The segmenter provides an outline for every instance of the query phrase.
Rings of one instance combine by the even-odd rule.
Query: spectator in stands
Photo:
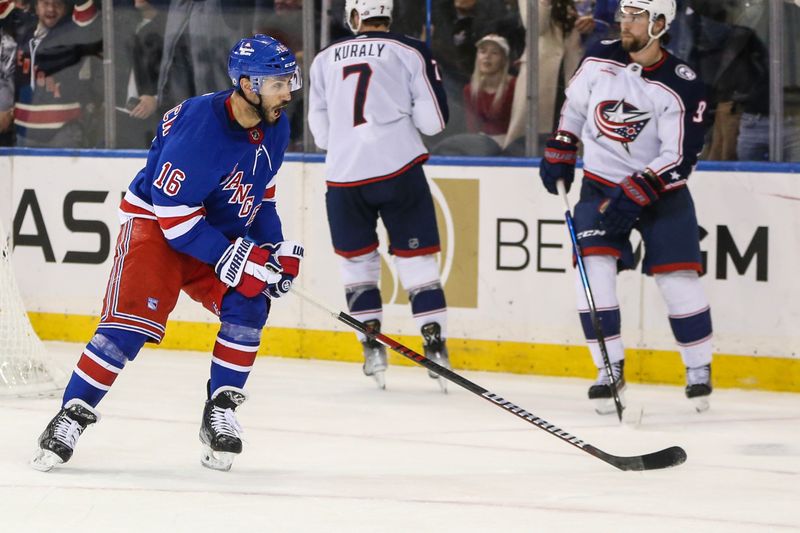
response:
[[[710,143],[705,154],[705,159],[718,160],[736,160],[739,131],[743,112],[769,115],[768,53],[764,44],[750,27],[729,24],[729,3],[725,0],[690,0],[689,5],[692,12],[685,19],[691,31],[693,46],[687,62],[697,70],[699,75],[710,87],[709,109],[713,112],[714,123]]]
[[[574,27],[581,35],[584,50],[588,50],[602,40],[619,38],[619,24],[616,19],[619,4],[619,0],[576,0],[576,9],[578,16]],[[592,17],[586,17],[589,13]]]
[[[403,34],[424,40],[425,36],[426,10],[421,7],[419,0],[394,0],[394,4],[392,12],[392,32]],[[336,11],[334,7],[333,13],[340,13],[342,10]],[[341,9],[344,9],[344,2],[341,2]]]
[[[154,129],[162,115],[157,112],[157,88],[160,64],[163,50],[163,39],[166,22],[166,10],[169,0],[133,0],[133,9],[118,9],[116,16],[115,34],[118,43],[117,56],[115,63],[116,81],[117,131],[117,148],[147,148],[154,136]]]
[[[302,0],[257,0],[255,16],[254,33],[262,33],[270,36],[283,43],[297,54],[301,54],[297,59],[301,62],[303,49],[303,23]],[[268,5],[272,3],[272,8]]]
[[[572,0],[539,0],[538,32],[539,70],[538,133],[540,146],[556,125],[558,103],[559,87],[564,87],[575,71],[583,55],[580,31],[575,26],[578,19],[578,13]],[[527,65],[523,64],[515,90],[515,95],[509,128],[503,147],[513,155],[523,155],[514,149],[515,142],[518,148],[525,133],[526,118],[529,112],[525,95],[527,91],[526,74]],[[520,0],[520,12],[522,20],[526,20],[527,6],[525,0]],[[581,28],[587,33],[593,31],[594,25],[582,23]]]
[[[450,119],[446,130],[432,141],[435,145],[442,138],[466,131],[464,103],[462,99],[463,87],[469,82],[474,64],[476,52],[475,44],[480,37],[492,31],[494,24],[506,14],[505,5],[497,0],[435,0],[432,9],[432,52],[439,65],[443,83],[448,97],[448,105],[450,109]]]
[[[13,142],[13,127],[14,83],[14,74],[16,50],[16,42],[6,22],[8,15],[13,8],[13,4],[9,1],[5,7],[6,13],[0,11],[0,15],[4,17],[0,26],[0,146],[11,146]]]
[[[168,9],[158,84],[159,112],[165,112],[187,98],[205,93],[217,91],[230,86],[231,82],[224,67],[227,63],[228,52],[241,36],[253,34],[255,0],[171,0]]]
[[[303,35],[303,21],[302,0],[256,0],[255,32],[268,35],[283,43],[293,51],[300,67],[304,70],[303,51],[304,44]],[[303,141],[304,121],[303,110],[304,104],[301,90],[294,94],[285,112],[290,121],[290,141],[287,151],[303,151]],[[335,19],[335,26],[343,26],[343,18],[340,14]],[[341,37],[342,33],[332,31],[330,36],[334,39]],[[344,13],[344,2],[341,7],[337,14]],[[351,34],[348,28],[347,35]]]
[[[93,1],[89,0],[78,5],[70,0],[37,0],[34,5],[38,23],[24,30],[17,43],[17,61],[15,67],[15,106],[14,117],[17,145],[31,147],[83,147],[97,145],[100,125],[98,110],[101,99],[102,75],[99,57],[102,50],[102,30]]]
[[[783,161],[800,161],[800,40],[800,4],[788,1],[784,3],[782,17],[785,35],[785,46],[782,66],[784,81],[783,145]],[[756,64],[761,66],[753,75],[753,86],[763,87],[756,98],[742,106],[742,111],[736,148],[738,160],[746,161],[764,161],[770,158],[770,103],[768,87],[769,81],[768,70],[769,66],[766,45],[762,45]],[[734,24],[752,28],[762,43],[768,39],[769,17],[767,0],[751,0],[737,7],[731,19]]]
[[[464,88],[463,97],[465,104],[468,133],[448,137],[436,146],[434,153],[444,155],[494,156],[500,154],[509,122],[516,78],[509,74],[509,59],[510,49],[507,39],[496,34],[487,34],[476,43],[477,53],[471,80]]]
[[[0,146],[14,146],[14,112],[15,84],[14,80],[16,64],[17,41],[27,28],[35,26],[36,18],[30,2],[21,0],[0,0]]]
[[[37,20],[31,0],[0,0],[0,29],[17,40],[26,29],[36,24]]]

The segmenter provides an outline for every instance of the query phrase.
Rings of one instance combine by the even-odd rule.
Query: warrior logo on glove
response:
[[[247,239],[238,238],[229,247],[218,262],[215,269],[221,281],[249,298],[254,297],[262,293],[272,298],[277,298],[289,292],[293,280],[299,273],[299,265],[304,253],[302,245],[295,241],[284,241],[278,244],[265,244],[259,247]]]

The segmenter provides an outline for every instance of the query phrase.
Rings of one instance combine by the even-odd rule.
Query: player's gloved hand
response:
[[[215,271],[220,280],[230,287],[234,288],[246,297],[254,297],[260,294],[267,287],[268,277],[271,272],[266,266],[270,261],[270,250],[260,248],[253,242],[239,237],[225,251],[215,266]]]
[[[554,195],[558,194],[556,184],[558,180],[563,180],[567,192],[569,192],[574,176],[577,157],[577,139],[569,132],[558,131],[546,142],[544,154],[540,164],[540,176],[547,191]]]
[[[602,215],[600,222],[601,227],[611,234],[624,234],[630,231],[641,213],[642,209],[658,200],[659,196],[655,178],[636,173],[623,179],[605,201],[601,203],[599,210]]]
[[[273,299],[278,298],[288,293],[291,289],[293,281],[299,273],[300,262],[304,255],[304,248],[298,241],[283,241],[277,245],[271,244],[262,245],[263,248],[271,251],[270,257],[272,260],[268,263],[267,268],[271,271],[271,275],[263,292],[268,297]]]

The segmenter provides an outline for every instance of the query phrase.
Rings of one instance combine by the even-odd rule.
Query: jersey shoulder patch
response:
[[[689,81],[693,81],[697,79],[697,75],[687,64],[679,63],[675,68],[675,74],[679,77],[685,80]]]

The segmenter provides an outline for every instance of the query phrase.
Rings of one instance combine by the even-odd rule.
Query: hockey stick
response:
[[[339,321],[377,341],[396,352],[497,406],[585,452],[621,470],[628,471],[637,471],[661,469],[680,465],[687,459],[686,452],[680,447],[674,446],[655,452],[643,455],[622,457],[609,454],[583,441],[515,404],[467,379],[451,370],[436,363],[385,335],[374,330],[348,314],[331,309],[298,286],[293,286],[292,291],[329,314]]]
[[[571,209],[563,180],[557,180],[557,188],[566,206],[565,217],[568,230],[571,239],[580,277],[588,304],[592,326],[602,355],[604,366],[609,378],[612,395],[619,421],[623,420],[623,408],[619,394],[615,377],[613,373],[596,307],[582,256],[581,248],[578,242],[574,227]]]

